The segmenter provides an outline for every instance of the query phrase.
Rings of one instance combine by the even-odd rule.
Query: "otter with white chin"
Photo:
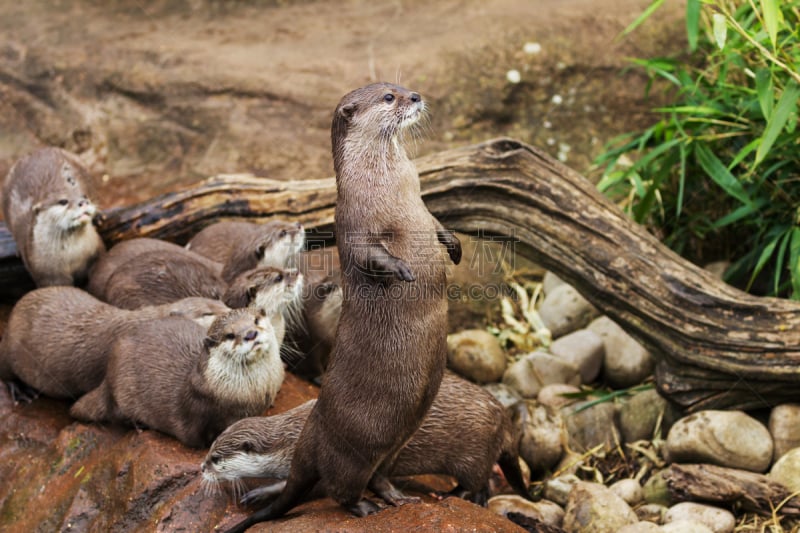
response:
[[[521,433],[507,410],[484,389],[446,371],[438,394],[420,427],[400,452],[388,472],[393,477],[427,474],[443,474],[455,477],[459,485],[451,493],[466,497],[483,506],[488,498],[488,483],[494,463],[498,462],[512,488],[523,497],[530,499],[518,462],[518,450]],[[201,466],[204,485],[215,488],[222,481],[232,482],[235,488],[242,478],[262,478],[285,479],[288,475],[296,443],[316,400],[312,400],[281,414],[268,417],[251,417],[238,421],[225,430],[213,443]],[[281,482],[253,489],[243,498],[246,503],[256,503],[279,493],[283,486]]]
[[[432,216],[421,199],[419,177],[403,146],[405,129],[419,121],[425,107],[420,94],[392,84],[377,83],[347,93],[334,111],[331,133],[337,188],[335,230],[342,270],[343,305],[330,365],[323,379],[319,397],[298,440],[285,490],[271,505],[257,511],[230,531],[239,532],[258,522],[281,516],[297,505],[319,483],[324,492],[359,517],[380,510],[376,504],[362,497],[367,486],[389,504],[397,505],[410,501],[386,479],[398,453],[419,427],[439,388],[446,363],[447,308],[446,293],[446,265],[460,262],[461,243]]]
[[[268,320],[247,309],[237,309],[217,318],[208,330],[187,319],[169,318],[138,323],[118,338],[112,345],[105,378],[99,387],[86,394],[71,407],[70,414],[81,421],[129,423],[139,424],[172,435],[190,447],[207,447],[227,426],[240,419],[262,413],[270,406],[283,381],[284,372],[275,335]]]
[[[207,330],[215,318],[231,310],[220,301],[202,298],[188,298],[160,306],[147,306],[134,311],[120,309],[100,301],[81,289],[63,286],[55,286],[37,289],[28,293],[14,305],[0,344],[0,380],[7,381],[14,393],[13,379],[19,379],[29,386],[50,397],[74,399],[100,385],[104,376],[108,357],[114,340],[140,322],[153,319],[178,316],[194,320]]]
[[[36,151],[15,163],[5,178],[2,189],[2,206],[4,219],[14,239],[23,263],[38,287],[58,285],[81,285],[85,283],[89,268],[106,249],[92,221],[98,211],[86,194],[89,178],[88,172],[75,155],[58,148],[48,147]]]
[[[296,267],[296,257],[305,244],[305,235],[303,225],[298,222],[292,223],[281,220],[272,220],[262,224],[240,221],[221,221],[208,226],[196,234],[186,245],[186,249],[224,265],[221,275],[226,282],[230,282],[244,271],[260,266],[281,268]]]

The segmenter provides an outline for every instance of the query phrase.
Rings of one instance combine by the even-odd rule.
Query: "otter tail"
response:
[[[512,454],[504,451],[500,456],[497,461],[510,486],[521,496],[528,500],[533,501],[524,480],[516,454]]]

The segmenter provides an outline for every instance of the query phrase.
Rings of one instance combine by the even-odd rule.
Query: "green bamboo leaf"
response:
[[[705,144],[697,144],[694,150],[699,164],[710,178],[716,183],[730,196],[747,205],[753,203],[741,184],[711,151]]]
[[[784,264],[785,255],[790,243],[792,235],[792,231],[786,231],[784,234],[778,249],[776,257],[776,264],[774,276],[774,292],[777,296],[779,289],[780,281],[785,263]]]
[[[711,226],[714,229],[719,229],[738,221],[760,210],[767,202],[766,200],[760,200],[753,203],[743,205],[714,222]]]
[[[713,33],[717,46],[721,51],[725,46],[727,35],[727,22],[724,15],[720,13],[714,13],[712,17],[713,23]]]
[[[686,149],[686,144],[682,143],[679,147],[680,164],[679,171],[679,181],[678,196],[676,202],[676,219],[680,216],[682,209],[685,185],[686,171],[686,160],[687,156]]]
[[[698,115],[726,115],[726,113],[720,110],[710,106],[688,105],[682,106],[660,107],[654,109],[654,111],[666,113],[676,113]]]
[[[763,15],[764,24],[769,35],[773,49],[776,48],[778,28],[782,20],[782,13],[779,4],[780,0],[761,0],[761,4]]]
[[[625,36],[634,30],[655,12],[664,2],[664,0],[654,0],[636,20],[627,27],[625,29],[620,36]]]
[[[759,139],[755,139],[749,143],[742,148],[736,155],[728,166],[728,170],[732,170],[752,152],[756,149],[759,144],[760,140]]]
[[[770,69],[763,68],[756,71],[756,89],[761,110],[765,120],[769,120],[773,110],[774,99],[772,79],[772,75]]]
[[[789,116],[796,112],[798,98],[800,98],[800,88],[795,80],[791,79],[786,86],[777,105],[771,114],[764,132],[761,138],[761,142],[756,152],[756,159],[754,165],[755,167],[762,161],[773,145],[779,134],[786,124]]]
[[[800,227],[795,226],[792,231],[789,259],[789,266],[791,274],[792,293],[791,298],[795,300],[800,300]]]
[[[758,274],[759,274],[770,258],[771,258],[778,243],[784,236],[784,233],[777,236],[764,247],[754,268],[746,288],[749,291]]]
[[[687,0],[686,15],[687,38],[690,51],[694,52],[697,47],[701,3],[700,0]]]

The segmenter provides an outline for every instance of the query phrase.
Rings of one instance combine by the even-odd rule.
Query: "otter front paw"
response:
[[[445,247],[452,262],[457,265],[460,263],[462,256],[462,249],[460,241],[454,232],[442,229],[438,233],[439,240]]]
[[[411,282],[415,281],[415,277],[408,266],[403,260],[397,259],[393,269],[395,276],[400,280],[407,282]]]

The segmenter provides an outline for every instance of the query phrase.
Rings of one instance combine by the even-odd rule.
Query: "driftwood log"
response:
[[[655,377],[663,395],[688,409],[769,407],[783,402],[800,400],[800,303],[787,300],[754,297],[722,283],[703,270],[680,258],[603,197],[589,181],[538,149],[510,139],[499,139],[418,159],[423,197],[432,213],[449,228],[466,233],[514,238],[515,252],[553,271],[580,291],[593,304],[650,348],[658,361]],[[266,219],[276,217],[295,219],[331,238],[336,195],[334,180],[278,181],[243,175],[227,175],[209,179],[195,188],[162,196],[146,203],[107,211],[100,230],[108,245],[136,236],[150,236],[181,242],[213,220],[228,218]],[[25,286],[8,232],[0,235],[0,272],[3,287],[17,288]]]
[[[800,516],[800,497],[791,494],[785,486],[770,479],[764,475],[746,471],[705,464],[672,464],[660,474],[666,481],[669,492],[675,501],[694,501],[741,506],[745,510],[767,515],[777,512],[784,515]]]

